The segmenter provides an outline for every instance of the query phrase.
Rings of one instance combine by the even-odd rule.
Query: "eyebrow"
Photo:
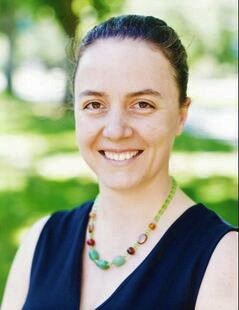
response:
[[[79,93],[79,97],[90,96],[95,96],[102,97],[107,95],[103,92],[96,91],[92,90],[85,90]]]
[[[150,89],[139,90],[141,91],[132,92],[127,94],[126,97],[130,98],[133,97],[145,95],[149,95],[154,96],[161,97],[160,91],[159,93],[158,91],[151,89]],[[91,90],[85,90],[81,92],[80,91],[79,97],[90,96],[103,97],[107,97],[107,94],[103,92]]]
[[[154,96],[161,97],[160,91],[159,93],[158,91],[151,89],[145,89],[140,91],[134,92],[127,94],[127,97],[134,97],[144,95],[149,95]]]

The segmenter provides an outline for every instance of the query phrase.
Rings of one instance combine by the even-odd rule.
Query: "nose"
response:
[[[120,110],[117,110],[110,113],[107,118],[105,124],[103,131],[103,136],[106,138],[113,140],[117,140],[130,137],[132,135],[133,131],[128,122],[127,117],[124,113],[119,111]]]

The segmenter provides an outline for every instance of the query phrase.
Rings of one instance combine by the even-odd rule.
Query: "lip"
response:
[[[116,153],[131,152],[138,151],[143,152],[143,150],[141,149],[121,149],[123,150],[115,149],[100,149],[99,152],[109,152]]]
[[[109,150],[107,149],[98,151],[103,158],[109,163],[116,166],[120,166],[129,164],[137,159],[144,151],[144,150],[137,149],[117,150],[113,150],[111,149]],[[107,158],[104,153],[105,151],[118,153],[127,152],[138,151],[138,153],[134,156],[132,158],[121,161],[119,161]]]

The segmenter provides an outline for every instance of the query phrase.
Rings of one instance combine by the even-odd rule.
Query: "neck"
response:
[[[116,221],[118,221],[121,219],[137,219],[139,222],[141,218],[144,223],[146,218],[151,218],[155,215],[166,198],[170,190],[172,185],[172,181],[168,173],[166,176],[153,179],[150,183],[148,181],[147,186],[122,191],[109,188],[104,186],[105,185],[100,184],[100,194],[98,202],[99,206],[99,213],[103,216],[105,221],[112,224]]]

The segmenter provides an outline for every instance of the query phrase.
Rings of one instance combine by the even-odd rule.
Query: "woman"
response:
[[[186,92],[188,76],[187,55],[176,33],[164,21],[151,17],[129,15],[113,18],[91,30],[81,42],[74,80],[76,137],[83,157],[98,177],[100,191],[96,200],[88,202],[72,211],[60,212],[39,221],[32,229],[21,246],[13,264],[6,290],[3,310],[8,309],[80,309],[85,310],[96,309],[160,309],[164,310],[193,309],[236,309],[235,266],[236,229],[221,220],[217,215],[202,204],[194,202],[179,188],[169,174],[169,158],[175,137],[181,134],[191,101]]]

